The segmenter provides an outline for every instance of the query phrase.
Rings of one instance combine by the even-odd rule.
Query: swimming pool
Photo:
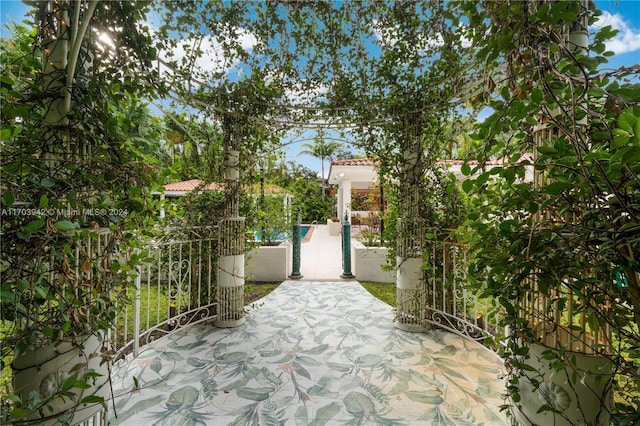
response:
[[[300,237],[302,242],[306,242],[310,239],[314,229],[314,225],[300,225]],[[274,236],[276,237],[270,240],[272,241],[286,241],[291,239],[285,233]],[[255,237],[255,241],[262,241],[261,236],[261,230],[259,229],[254,232]]]

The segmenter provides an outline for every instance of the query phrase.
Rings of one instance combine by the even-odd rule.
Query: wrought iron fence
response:
[[[142,253],[145,263],[140,267],[135,287],[130,296],[133,303],[126,307],[118,317],[116,326],[112,332],[112,340],[117,348],[115,361],[130,353],[137,356],[141,347],[161,337],[172,333],[185,326],[209,320],[217,316],[216,289],[217,251],[218,237],[217,227],[200,227],[196,228],[167,229],[160,236],[151,240]]]
[[[421,283],[413,290],[398,289],[396,321],[418,328],[427,328],[431,325],[447,330],[479,343],[486,344],[488,339],[500,335],[499,328],[500,311],[493,299],[480,297],[481,290],[468,286],[467,273],[467,246],[446,238],[428,240],[424,243],[425,247],[423,258]]]

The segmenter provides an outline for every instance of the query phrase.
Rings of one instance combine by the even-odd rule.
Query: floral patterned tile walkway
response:
[[[113,370],[116,417],[110,413],[113,425],[313,425],[507,425],[505,415],[498,409],[503,402],[504,383],[501,379],[503,366],[499,358],[479,345],[447,332],[433,330],[427,333],[411,333],[400,331],[392,324],[393,308],[373,297],[357,282],[286,281],[273,292],[250,307],[245,325],[232,329],[219,329],[210,324],[194,325],[155,342],[137,357]],[[140,389],[134,391],[134,376]]]

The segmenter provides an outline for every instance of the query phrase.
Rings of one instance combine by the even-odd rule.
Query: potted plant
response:
[[[271,194],[263,200],[259,210],[256,231],[259,235],[259,240],[260,246],[274,246],[291,239],[291,232],[290,213],[285,206],[286,195]]]
[[[379,232],[363,229],[352,241],[352,247],[354,263],[354,274],[360,279],[364,281],[381,282],[393,282],[395,279],[395,273],[394,269],[389,262],[389,249],[381,244],[381,236]]]
[[[259,238],[253,243],[246,260],[246,274],[256,281],[285,281],[291,270],[292,254],[291,238],[292,234],[292,227],[289,221],[289,213],[285,207],[285,199],[283,195],[272,194],[264,199],[259,213],[256,227]]]

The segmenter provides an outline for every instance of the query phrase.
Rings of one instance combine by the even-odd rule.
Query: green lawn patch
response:
[[[360,282],[371,294],[380,300],[392,306],[396,306],[396,283],[388,283],[368,282]]]
[[[249,283],[245,283],[244,294],[244,299],[245,305],[249,305],[254,302],[264,297],[270,293],[282,283],[278,282],[251,282]]]

